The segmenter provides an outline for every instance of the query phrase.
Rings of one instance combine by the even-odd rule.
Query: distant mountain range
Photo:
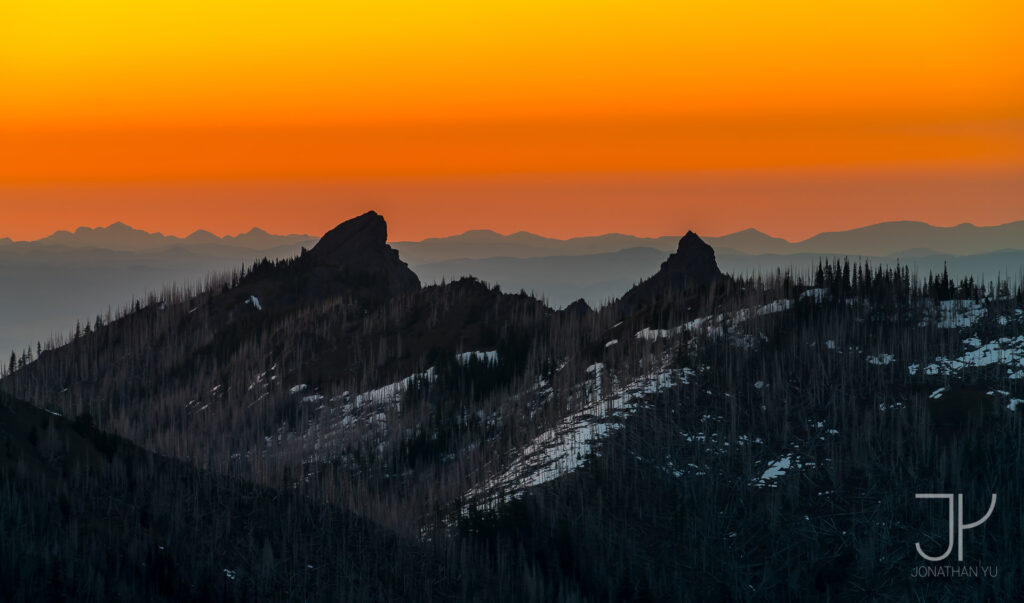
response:
[[[133,228],[121,222],[116,222],[108,226],[95,228],[79,227],[74,231],[60,230],[49,236],[33,241],[15,242],[8,238],[0,239],[0,246],[20,246],[34,248],[45,246],[62,246],[76,248],[95,248],[120,251],[152,251],[176,247],[225,247],[264,250],[291,245],[314,244],[318,238],[300,234],[272,235],[259,228],[234,236],[219,237],[205,230],[199,230],[185,237],[170,236]]]
[[[266,257],[274,259],[296,256],[303,247],[312,247],[319,238],[302,235],[273,235],[257,228],[238,236],[218,237],[202,230],[182,238],[137,230],[121,223],[116,223],[104,228],[78,228],[74,232],[60,231],[37,241],[22,242],[0,239],[0,350],[23,349],[49,337],[54,332],[68,333],[78,321],[90,320],[135,298],[142,298],[148,292],[158,292],[166,285],[198,281],[210,274],[235,269]]]
[[[796,243],[765,234],[753,228],[718,237],[703,237],[718,253],[755,255],[774,254],[780,255],[811,254],[886,257],[918,257],[941,254],[952,255],[973,255],[1006,250],[1024,250],[1024,221],[982,227],[966,224],[949,227],[938,227],[914,220],[882,223],[846,231],[822,233]],[[580,255],[615,252],[630,248],[645,247],[667,252],[674,250],[678,242],[678,235],[650,238],[620,234],[580,237],[563,240],[544,237],[526,232],[503,235],[490,230],[475,230],[450,237],[391,243],[412,266],[456,259],[479,259],[493,257],[531,258],[551,256]]]
[[[558,240],[524,232],[504,235],[488,230],[475,230],[451,237],[391,243],[424,282],[438,282],[471,275],[513,291],[523,290],[543,295],[554,307],[562,307],[581,297],[595,307],[619,296],[630,287],[655,273],[668,254],[676,249],[679,239],[673,236],[650,238],[614,234]],[[923,276],[947,269],[954,278],[969,276],[990,280],[1000,276],[1019,277],[1024,267],[1024,221],[986,227],[964,224],[952,227],[936,227],[920,222],[905,221],[883,223],[847,231],[822,233],[800,242],[791,242],[750,229],[719,237],[703,237],[714,249],[723,272],[734,274],[763,273],[792,268],[796,273],[808,273],[822,258],[857,258],[876,265],[902,263]]]
[[[0,350],[23,349],[55,332],[68,332],[78,320],[84,321],[168,284],[200,280],[210,273],[234,269],[258,260],[288,258],[316,245],[320,237],[299,234],[276,235],[257,228],[236,236],[219,237],[201,229],[184,238],[151,233],[118,222],[106,227],[60,231],[36,241],[18,242],[0,238]],[[472,275],[510,291],[532,291],[558,309],[581,297],[594,307],[618,297],[641,280],[654,274],[680,241],[678,236],[647,238],[617,233],[560,240],[523,232],[505,235],[489,230],[472,230],[456,236],[390,243],[425,285]],[[789,268],[806,273],[823,257],[859,257],[875,264],[900,262],[923,274],[949,269],[951,275],[991,279],[999,275],[1018,277],[1024,267],[1024,220],[997,226],[979,227],[968,224],[940,228],[920,222],[888,222],[847,231],[822,233],[800,242],[791,242],[751,229],[704,240],[714,248],[722,271],[733,274],[761,273]]]
[[[580,298],[595,307],[617,297],[641,280],[655,274],[668,253],[655,248],[637,247],[609,253],[522,258],[506,257],[471,259],[456,259],[424,264],[410,264],[424,283],[448,281],[471,275],[510,291],[524,290],[542,296],[554,307],[562,307]],[[952,278],[973,277],[990,281],[998,276],[1019,279],[1024,268],[1024,250],[1008,250],[982,254],[966,255],[939,254],[901,257],[900,263],[925,278],[930,273],[938,274],[947,269]],[[778,269],[790,269],[799,275],[807,276],[822,258],[842,259],[849,254],[820,254],[811,253],[750,255],[716,250],[717,263],[725,273],[741,275],[770,273]],[[891,257],[867,255],[851,256],[875,265],[894,265],[897,260]]]
[[[298,254],[144,300],[113,300],[122,309],[0,364],[0,601],[105,600],[176,601],[631,601],[1016,600],[1020,587],[1019,504],[1024,492],[1017,460],[1024,403],[1024,285],[912,279],[908,272],[831,262],[813,282],[800,282],[771,268],[791,264],[805,272],[822,254],[723,254],[689,231],[670,252],[644,247],[581,255],[457,260],[532,268],[556,287],[558,277],[585,284],[617,274],[638,279],[597,309],[576,301],[560,311],[532,296],[469,278],[426,284],[387,242],[387,222],[373,211],[345,220]],[[187,246],[135,252],[38,244],[59,254],[23,253],[25,261],[46,259],[65,271],[57,276],[21,263],[31,295],[3,281],[2,295],[32,304],[82,301],[83,292],[114,287],[133,258],[167,259],[172,267],[199,253]],[[946,492],[952,485],[982,528],[969,538],[971,562],[1000,564],[980,580],[928,580],[909,543],[938,552],[945,540],[936,507],[917,505],[912,492]],[[720,254],[769,272],[754,278],[723,272]],[[1017,253],[1013,251],[941,256],[950,261]],[[631,272],[641,262],[658,262],[647,278]]]
[[[817,254],[886,257],[920,257],[930,255],[973,255],[1008,250],[1024,250],[1024,220],[994,226],[977,226],[967,223],[949,227],[939,227],[916,221],[893,221],[842,231],[821,233],[799,242],[792,242],[768,235],[753,228],[718,237],[702,237],[719,253],[757,255]],[[500,257],[523,258],[609,253],[631,248],[644,247],[669,252],[676,248],[680,236],[642,237],[617,233],[560,239],[546,237],[523,231],[506,235],[482,228],[447,237],[390,243],[410,265],[417,265],[456,259],[476,259]],[[257,227],[239,235],[219,237],[205,230],[199,230],[185,237],[152,233],[117,222],[106,227],[80,227],[73,232],[64,230],[34,241],[13,241],[9,238],[0,238],[0,246],[36,248],[43,246],[59,246],[139,252],[159,250],[174,247],[225,247],[262,250],[299,245],[311,247],[320,237],[302,234],[273,235]]]

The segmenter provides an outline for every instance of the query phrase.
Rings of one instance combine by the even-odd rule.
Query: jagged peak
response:
[[[692,231],[689,231],[681,238],[676,252],[671,255],[661,266],[661,272],[684,273],[691,280],[700,283],[705,283],[721,275],[715,256],[713,248]]]
[[[717,264],[714,249],[692,231],[688,231],[680,240],[676,252],[672,253],[662,264],[658,272],[650,278],[637,285],[623,296],[623,301],[629,304],[658,295],[661,291],[681,289],[686,290],[707,286],[723,276]]]

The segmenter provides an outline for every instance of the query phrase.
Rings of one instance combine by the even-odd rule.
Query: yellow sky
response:
[[[958,1],[607,2],[415,2],[404,0],[310,2],[181,0],[174,2],[32,0],[0,3],[0,203],[11,235],[45,230],[37,214],[72,215],[85,202],[68,183],[110,184],[111,208],[131,206],[120,184],[150,182],[154,188],[184,182],[334,181],[338,183],[512,175],[677,174],[715,172],[912,171],[915,183],[927,172],[1010,173],[1024,168],[1024,1]],[[412,222],[444,201],[427,196],[393,210],[396,219]],[[62,191],[36,195],[31,220],[15,205],[27,185]],[[209,221],[233,225],[211,198]],[[759,201],[754,196],[732,199],[738,215]],[[272,225],[274,214],[266,213],[256,223]],[[99,221],[121,219],[113,209]],[[512,223],[478,225],[516,229]],[[554,224],[547,231],[573,233]]]
[[[0,9],[0,125],[10,128],[63,127],[337,124],[556,117],[715,114],[880,113],[1020,110],[1024,87],[1024,44],[1018,28],[1024,21],[1024,3],[1016,1],[708,2],[569,2],[253,1],[239,2],[182,0],[168,3],[38,0],[4,3]]]

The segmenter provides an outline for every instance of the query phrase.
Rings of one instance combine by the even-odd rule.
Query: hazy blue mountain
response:
[[[1009,249],[1024,249],[1024,220],[996,226],[981,227],[966,223],[951,227],[938,227],[915,221],[899,221],[882,223],[846,231],[821,233],[794,245],[794,251],[801,252],[885,256],[906,255],[907,250],[929,249],[936,253],[955,255],[974,255]]]
[[[257,228],[236,236],[218,237],[203,229],[182,238],[145,232],[119,222],[106,227],[59,231],[38,241],[20,242],[0,238],[0,351],[22,349],[57,332],[69,332],[77,320],[86,321],[129,299],[172,283],[199,280],[211,272],[233,269],[264,257],[279,258],[296,255],[302,247],[312,248],[319,238],[306,235],[273,235]],[[425,284],[472,275],[511,291],[525,290],[545,297],[554,307],[562,307],[581,297],[594,307],[619,296],[639,281],[652,275],[678,244],[678,236],[647,238],[616,233],[559,240],[521,231],[506,236],[490,230],[473,230],[455,236],[391,244]],[[864,258],[876,263],[900,261],[923,274],[942,271],[944,263],[952,275],[990,279],[998,275],[1019,276],[1024,262],[1024,225],[1024,221],[989,227],[966,225],[944,228],[917,222],[889,222],[842,232],[823,233],[794,244],[751,228],[720,237],[704,237],[714,249],[723,272],[735,274],[765,273],[783,267],[806,273],[824,256]]]
[[[264,257],[273,259],[293,256],[299,253],[301,245],[286,245],[264,249],[253,249],[221,244],[181,245],[141,251],[132,251],[31,243],[15,243],[0,247],[0,350],[23,349],[49,337],[53,332],[68,333],[76,322],[90,320],[135,298],[142,298],[148,292],[159,292],[165,285],[198,281],[211,273],[235,269]]]
[[[396,242],[391,244],[410,265],[420,265],[454,259],[476,259],[497,257],[520,258],[537,258],[560,255],[585,255],[615,252],[630,248],[645,247],[668,251],[673,250],[678,242],[678,236],[654,238],[647,238],[614,233],[598,236],[578,237],[565,240],[544,237],[522,231],[505,236],[490,230],[473,230],[462,234],[443,238],[430,238],[416,242]]]
[[[312,245],[317,238],[306,235],[272,235],[261,229],[254,228],[247,232],[236,236],[219,237],[205,230],[199,230],[185,237],[178,237],[149,232],[131,227],[121,222],[116,222],[108,226],[95,228],[80,227],[73,232],[61,230],[47,237],[35,241],[14,243],[33,248],[56,245],[78,248],[96,248],[127,251],[139,251],[156,250],[176,246],[190,247],[212,245],[228,246],[262,250],[288,245]]]
[[[883,223],[847,231],[822,233],[800,242],[791,242],[765,234],[752,228],[719,237],[702,237],[719,252],[754,255],[773,254],[783,255],[803,253],[889,257],[920,257],[930,255],[974,255],[1010,249],[1024,250],[1024,221],[986,227],[964,224],[952,227],[936,227],[920,222],[903,221]],[[574,238],[563,240],[543,237],[523,232],[506,235],[487,230],[475,230],[451,237],[426,239],[418,242],[397,242],[392,244],[411,265],[427,264],[460,258],[476,259],[494,257],[532,258],[560,255],[582,255],[613,252],[634,247],[645,247],[667,251],[674,251],[678,236],[648,238],[617,234]]]
[[[242,276],[208,281],[204,291],[178,289],[124,310],[61,345],[55,341],[0,368],[0,600],[293,601],[628,601],[1015,600],[1019,592],[1019,506],[1024,490],[1016,460],[1024,401],[1024,283],[1000,283],[998,296],[976,282],[907,278],[906,271],[873,272],[870,280],[833,262],[813,286],[775,271],[789,263],[808,276],[819,254],[744,254],[715,249],[689,231],[672,252],[638,247],[598,254],[469,260],[459,269],[540,283],[540,287],[608,285],[659,264],[656,272],[597,309],[579,301],[558,312],[534,297],[465,278],[425,287],[389,245],[384,217],[370,212],[341,223],[298,257],[257,263]],[[970,535],[969,563],[987,564],[977,580],[929,580],[910,543],[940,551],[945,517],[911,495],[953,488],[977,525],[993,522]],[[76,271],[140,260],[179,266],[198,255],[185,245],[150,253],[71,248],[48,297],[76,300]],[[968,255],[929,255],[912,260],[919,272],[930,261],[979,272],[1019,265],[1020,250]],[[720,262],[769,274],[754,278],[723,274]],[[45,268],[43,254],[28,254],[22,264]]]
[[[717,250],[721,252],[727,251],[736,253],[757,254],[775,253],[782,254],[791,252],[792,243],[784,239],[768,235],[753,228],[748,229],[720,237],[705,237],[705,240]]]
[[[635,247],[614,252],[583,255],[568,255],[528,258],[501,257],[478,259],[460,259],[411,266],[423,283],[438,283],[444,280],[451,281],[464,276],[474,276],[492,284],[499,284],[503,290],[510,292],[524,290],[545,298],[551,306],[561,308],[582,297],[592,306],[598,306],[622,294],[641,280],[654,274],[668,255],[666,251],[644,247]]]

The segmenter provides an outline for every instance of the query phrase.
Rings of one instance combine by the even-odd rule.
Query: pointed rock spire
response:
[[[668,279],[673,283],[685,286],[705,285],[722,275],[715,258],[714,249],[693,232],[689,230],[680,240],[677,250],[662,264],[658,275]]]
[[[680,240],[677,250],[664,261],[656,274],[632,288],[623,296],[622,301],[628,307],[650,300],[669,290],[689,291],[706,287],[716,280],[724,277],[716,262],[714,249],[693,232],[689,230]]]

